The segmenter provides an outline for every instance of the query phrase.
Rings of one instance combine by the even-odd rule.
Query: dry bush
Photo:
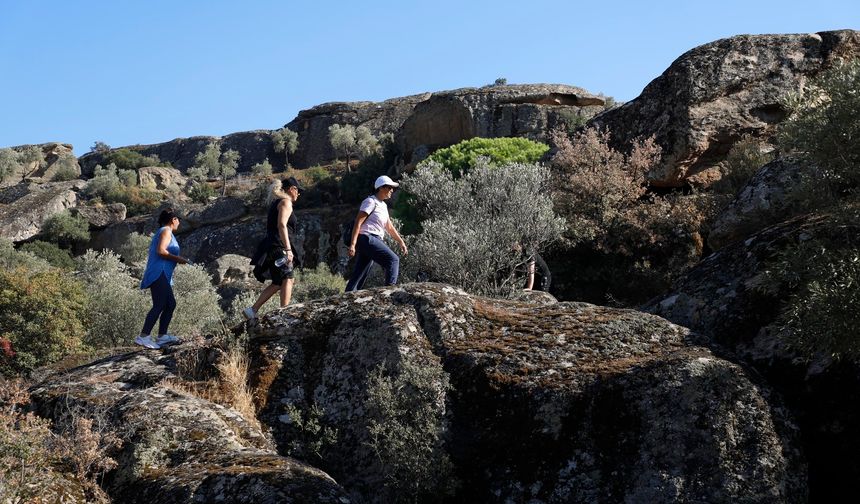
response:
[[[0,381],[0,502],[48,502],[57,499],[59,493],[76,493],[75,482],[84,493],[88,502],[109,502],[108,498],[98,485],[98,480],[103,474],[116,466],[116,461],[108,455],[111,450],[120,446],[121,440],[110,428],[103,415],[97,412],[94,418],[87,418],[81,411],[68,409],[55,424],[24,410],[31,400],[26,385],[21,379]]]
[[[161,385],[172,390],[190,395],[234,409],[252,425],[259,429],[260,425],[257,419],[253,396],[247,383],[248,369],[248,360],[242,345],[233,345],[224,350],[208,348],[198,344],[198,348],[185,351],[182,358],[177,359],[177,378],[162,380]],[[215,376],[211,376],[209,365],[202,356],[212,351],[217,351],[219,355],[214,366]]]
[[[688,195],[677,193],[661,195],[650,192],[647,183],[647,173],[658,164],[661,158],[661,149],[652,138],[635,140],[626,154],[615,150],[609,146],[609,132],[588,128],[572,136],[561,130],[552,131],[551,138],[556,150],[550,161],[555,173],[554,200],[559,213],[567,220],[568,226],[564,236],[568,250],[575,250],[579,257],[568,256],[568,261],[577,262],[580,258],[590,271],[573,271],[578,291],[575,295],[585,292],[593,299],[595,292],[602,292],[602,296],[612,296],[622,304],[634,304],[643,301],[667,288],[673,279],[698,261],[703,251],[703,231],[715,209],[712,197],[698,194]]]

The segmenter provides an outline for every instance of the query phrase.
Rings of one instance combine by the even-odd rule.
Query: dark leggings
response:
[[[382,239],[365,234],[360,234],[357,240],[355,267],[346,287],[346,292],[362,289],[373,263],[379,264],[385,271],[386,276],[385,281],[387,286],[396,284],[399,272],[399,258],[385,243]]]
[[[156,281],[151,284],[149,288],[151,292],[153,306],[146,316],[142,334],[149,335],[156,321],[160,315],[159,328],[159,335],[167,334],[167,330],[176,306],[176,302],[171,285],[163,273]]]

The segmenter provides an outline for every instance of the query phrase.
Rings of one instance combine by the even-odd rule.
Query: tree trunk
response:
[[[225,173],[222,177],[223,182],[222,187],[222,192],[221,196],[224,197],[226,194],[227,178]]]

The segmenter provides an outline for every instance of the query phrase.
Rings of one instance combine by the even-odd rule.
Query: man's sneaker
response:
[[[256,313],[253,308],[254,307],[247,307],[242,312],[246,320],[250,321],[255,319],[257,317]]]
[[[163,346],[167,344],[173,344],[179,342],[179,338],[173,335],[169,334],[164,334],[159,336],[156,342],[159,346]]]
[[[144,347],[152,349],[159,349],[160,345],[154,341],[150,335],[140,335],[135,338],[135,343]]]

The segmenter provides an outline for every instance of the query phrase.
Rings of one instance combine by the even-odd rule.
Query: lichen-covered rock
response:
[[[805,34],[779,35],[744,35],[723,39],[694,48],[681,56],[660,76],[647,85],[638,98],[594,118],[589,125],[609,128],[617,146],[627,147],[634,138],[655,135],[658,144],[663,148],[664,158],[661,167],[650,174],[652,184],[662,186],[681,186],[692,177],[707,177],[706,171],[713,170],[725,157],[732,145],[744,135],[769,137],[787,114],[779,100],[787,93],[802,89],[808,81],[839,58],[851,59],[860,55],[860,32],[848,30]]]
[[[768,226],[784,220],[790,204],[788,197],[793,189],[797,188],[802,179],[804,164],[796,160],[782,158],[771,162],[761,168],[744,187],[726,208],[721,211],[712,225],[708,237],[708,243],[713,250],[717,250],[735,241],[743,239]]]
[[[860,364],[849,359],[835,361],[825,354],[812,359],[797,352],[768,326],[777,319],[781,304],[795,292],[788,284],[778,289],[759,289],[764,276],[782,252],[793,249],[803,242],[822,238],[856,249],[856,237],[860,235],[860,229],[829,215],[806,215],[769,227],[741,241],[735,242],[710,255],[676,282],[671,292],[649,303],[644,309],[699,332],[723,352],[728,351],[755,368],[784,399],[801,429],[802,448],[808,460],[810,500],[816,502],[837,502],[854,493],[855,483],[860,477],[860,464],[856,456],[860,448]]]
[[[479,298],[440,284],[414,284],[355,292],[279,310],[265,317],[252,329],[252,380],[262,421],[269,426],[282,452],[296,450],[336,477],[359,502],[383,502],[445,496],[457,502],[806,502],[805,469],[791,421],[763,385],[753,382],[744,370],[691,343],[694,336],[683,328],[644,313],[577,303],[537,304]]]
[[[242,282],[253,278],[252,274],[253,268],[248,257],[235,254],[226,254],[206,265],[207,270],[213,276],[213,280],[216,285],[220,285],[227,282]]]
[[[73,209],[73,213],[83,216],[88,222],[91,228],[100,229],[108,227],[109,225],[121,222],[125,219],[127,210],[125,205],[121,203],[113,203],[111,204],[94,206],[90,205],[83,205]]]
[[[164,355],[160,352],[140,352],[110,357],[76,369],[52,375],[32,390],[33,403],[41,414],[57,419],[71,410],[107,422],[102,426],[121,434],[125,442],[115,457],[119,466],[105,478],[104,487],[115,502],[150,503],[234,502],[238,503],[323,502],[344,504],[349,501],[342,489],[325,473],[296,460],[279,456],[261,431],[235,411],[188,394],[181,393],[160,384],[166,379],[176,379],[176,356],[187,350],[180,349]]]
[[[27,240],[39,234],[46,219],[50,216],[76,206],[78,202],[78,192],[86,182],[79,180],[65,182],[52,182],[30,187],[27,194],[6,205],[0,205],[0,236],[7,238],[15,242]]]

